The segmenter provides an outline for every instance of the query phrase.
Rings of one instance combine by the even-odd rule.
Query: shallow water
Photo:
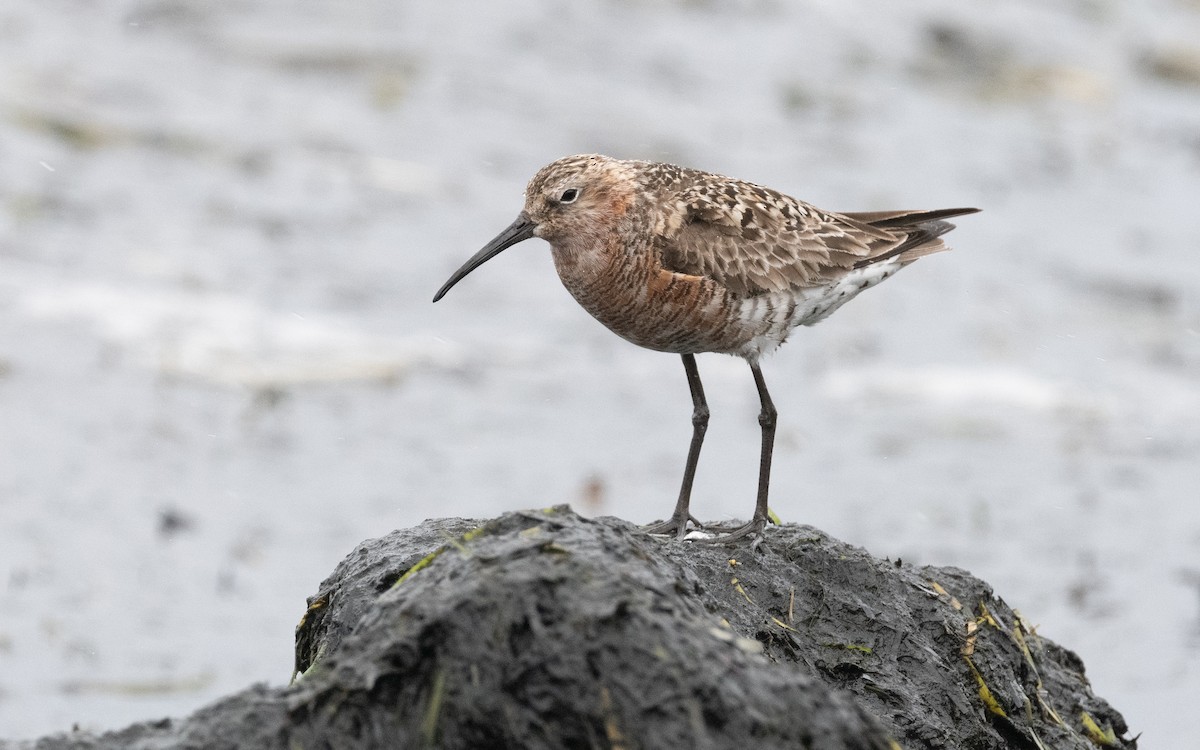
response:
[[[981,205],[949,238],[957,251],[924,260],[795,338],[763,366],[781,416],[771,503],[782,518],[810,523],[881,556],[971,569],[1049,636],[1081,654],[1096,692],[1113,702],[1150,746],[1185,747],[1190,697],[1200,693],[1200,389],[1200,62],[1200,8],[1184,3],[1040,5],[1005,1],[982,16],[952,2],[835,4],[618,2],[461,7],[445,3],[228,2],[36,3],[24,0],[0,8],[0,592],[0,736],[11,738],[181,714],[254,681],[285,682],[303,599],[357,541],[434,516],[478,516],[569,501],[582,511],[647,521],[670,512],[690,432],[690,403],[679,358],[633,348],[592,321],[557,283],[544,243],[528,242],[489,262],[434,307],[428,301],[450,272],[516,215],[524,182],[541,164],[573,151],[668,160],[759,181],[834,210]],[[757,399],[744,363],[712,354],[698,358],[713,414],[693,500],[701,518],[745,517],[752,507],[758,446]]]

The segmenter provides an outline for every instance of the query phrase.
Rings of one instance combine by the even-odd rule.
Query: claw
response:
[[[694,524],[695,528],[700,529],[704,528],[703,524],[689,514],[686,519],[681,522],[680,518],[674,516],[666,521],[656,524],[651,524],[640,528],[645,533],[655,535],[674,535],[677,540],[683,540],[688,532],[688,523]]]
[[[750,546],[751,552],[756,551],[764,539],[764,530],[767,522],[767,518],[753,518],[751,521],[730,531],[726,534],[709,538],[694,540],[701,543],[712,544],[729,544],[748,537],[751,539]],[[718,529],[723,531],[727,529]]]

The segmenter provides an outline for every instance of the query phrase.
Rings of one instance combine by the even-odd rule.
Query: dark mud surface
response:
[[[919,567],[877,558],[804,525],[771,528],[761,551],[650,539],[622,520],[581,518],[564,506],[539,512],[513,513],[482,524],[459,519],[434,521],[361,544],[319,588],[297,633],[297,666],[304,674],[291,688],[254,687],[210,705],[185,720],[144,724],[101,736],[78,733],[13,746],[15,750],[99,750],[111,748],[206,747],[307,748],[328,747],[665,748],[959,749],[1136,747],[1119,712],[1092,692],[1076,654],[1036,634],[987,584],[956,568]]]

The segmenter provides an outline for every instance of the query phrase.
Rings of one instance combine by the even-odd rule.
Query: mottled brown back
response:
[[[747,295],[812,288],[831,284],[854,268],[899,255],[906,261],[946,248],[938,238],[954,226],[938,219],[973,212],[977,209],[947,209],[932,211],[900,211],[840,214],[825,211],[769,188],[724,176],[662,164],[646,164],[647,185],[659,191],[663,215],[656,229],[655,243],[665,267],[675,272],[711,277],[736,294]]]

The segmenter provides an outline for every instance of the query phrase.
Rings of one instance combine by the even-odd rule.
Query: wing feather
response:
[[[904,262],[946,248],[938,237],[953,227],[941,218],[971,212],[976,209],[947,209],[935,211],[896,211],[844,214],[824,211],[786,195],[752,183],[691,170],[683,170],[673,187],[679,191],[659,204],[676,213],[659,221],[656,240],[664,267],[675,272],[712,277],[737,294],[749,295],[822,286],[833,282],[855,268],[898,255]]]

